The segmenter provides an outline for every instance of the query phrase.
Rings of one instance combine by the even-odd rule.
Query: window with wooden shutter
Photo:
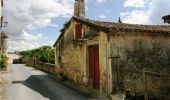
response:
[[[82,24],[76,24],[75,27],[75,39],[77,40],[81,38],[82,36]]]

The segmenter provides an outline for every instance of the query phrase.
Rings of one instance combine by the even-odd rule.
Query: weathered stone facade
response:
[[[140,93],[145,94],[145,96],[153,94],[164,94],[169,95],[168,92],[170,88],[169,84],[170,84],[168,77],[170,73],[169,65],[170,66],[169,59],[170,61],[170,56],[168,52],[170,51],[170,26],[156,25],[138,25],[119,23],[97,21],[88,19],[85,18],[84,0],[75,0],[75,13],[74,15],[61,31],[61,34],[57,40],[54,45],[55,51],[55,63],[57,71],[55,72],[61,72],[71,80],[77,84],[96,89],[101,93],[105,93],[108,95],[114,91],[121,91],[133,93]],[[96,46],[97,50],[91,54],[90,46]],[[91,74],[94,74],[99,76],[94,77],[99,80],[99,84],[95,84],[96,80],[98,83],[98,80],[91,78]],[[90,66],[98,67],[98,69],[92,68]],[[98,89],[93,86],[98,85]],[[165,89],[162,93],[161,89]],[[158,82],[153,83],[158,79]],[[166,86],[161,84],[166,83]],[[90,63],[93,61],[94,65]],[[90,81],[93,79],[94,83]],[[151,88],[156,87],[155,90]],[[99,54],[96,56],[96,52]],[[92,59],[93,57],[97,60]]]
[[[162,86],[162,82],[169,83],[169,81],[165,81],[162,77],[161,73],[168,75],[170,74],[170,70],[169,70],[168,66],[170,66],[169,61],[170,56],[168,53],[170,49],[170,26],[156,26],[140,25],[142,26],[124,24],[120,24],[103,22],[91,20],[80,19],[74,16],[69,22],[68,26],[64,28],[64,31],[54,45],[55,49],[56,67],[61,71],[71,80],[77,84],[86,86],[87,87],[92,87],[90,82],[89,75],[89,53],[88,48],[92,45],[99,45],[99,60],[100,86],[100,90],[99,88],[100,93],[105,93],[109,94],[117,87],[124,91],[130,91],[136,93],[142,93],[145,91],[143,82],[144,84],[143,70],[145,69],[148,78],[147,81],[148,90],[150,94],[156,93],[160,92],[160,88],[169,88],[169,85]],[[75,40],[75,27],[76,23],[82,23],[83,27],[82,31],[84,32],[82,35],[80,40]],[[157,89],[151,89],[150,85],[151,86],[155,86],[159,85]],[[159,83],[154,84],[154,79],[159,79]],[[127,31],[123,26],[130,27]],[[159,74],[161,77],[157,77]],[[154,72],[150,74],[149,72]],[[150,29],[153,28],[153,30]]]
[[[111,36],[110,39],[111,50],[110,55],[112,59],[112,64],[113,88],[119,84],[123,85],[119,88],[124,88],[124,90],[128,91],[132,91],[136,93],[141,93],[145,91],[143,85],[144,80],[143,79],[143,72],[141,72],[145,69],[148,72],[147,77],[147,85],[148,93],[153,95],[154,94],[159,94],[163,93],[161,88],[167,88],[167,90],[165,90],[163,94],[164,94],[168,93],[168,89],[170,89],[170,84],[169,86],[170,80],[166,78],[169,76],[160,75],[157,73],[160,73],[168,75],[170,74],[170,68],[169,70],[170,62],[169,64],[170,54],[169,56],[170,47],[169,40],[170,42],[170,37],[165,35],[153,36],[155,35],[149,35],[151,33],[146,33],[147,35],[133,35],[137,33],[134,32],[127,32],[130,34],[126,34],[121,36]],[[117,79],[117,70],[118,72],[117,67],[119,67],[119,79]],[[117,60],[113,58],[118,57]],[[119,81],[119,83],[115,82]],[[132,35],[128,35],[131,34],[132,33]]]
[[[63,45],[62,51],[61,58],[60,57],[59,50],[61,46],[60,42],[57,43],[55,47],[56,63],[56,67],[60,67],[60,68],[65,75],[71,80],[78,84],[86,86],[90,86],[89,81],[89,77],[88,52],[88,47],[92,45],[99,45],[99,52],[100,58],[99,56],[100,66],[100,87],[101,87],[100,91],[105,91],[106,77],[106,75],[102,72],[106,71],[106,67],[105,69],[106,63],[106,49],[105,49],[107,42],[107,35],[100,31],[97,33],[101,35],[97,36],[90,40],[84,41],[79,41],[74,39],[74,26],[76,22],[77,21],[73,21],[70,25],[70,26],[65,32],[62,38],[61,38]],[[82,30],[86,30],[87,33],[89,27],[85,25],[83,25],[84,29]],[[87,35],[85,32],[84,35],[86,34]],[[64,41],[62,40],[63,38],[64,40]],[[60,41],[59,39],[58,41]]]

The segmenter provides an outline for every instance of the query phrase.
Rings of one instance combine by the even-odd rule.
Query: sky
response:
[[[8,21],[8,27],[4,27],[3,30],[7,33],[9,37],[8,42],[8,49],[10,52],[15,51],[29,50],[45,45],[53,46],[55,42],[60,34],[59,30],[63,27],[63,24],[67,21],[73,16],[74,8],[74,0],[4,0],[4,6],[3,10],[4,21]],[[86,6],[86,18],[91,19],[112,22],[118,22],[119,16],[123,23],[136,24],[164,25],[162,18],[162,16],[170,14],[170,0],[85,0]]]

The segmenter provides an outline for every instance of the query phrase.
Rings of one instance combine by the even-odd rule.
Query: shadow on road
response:
[[[51,91],[50,87],[48,87],[44,82],[43,84],[42,79],[46,79],[50,77],[47,75],[33,75],[31,76],[26,80],[24,81],[14,81],[11,83],[16,84],[22,84],[41,94],[43,96],[50,99],[51,100],[62,100],[57,94],[56,95],[54,91]]]

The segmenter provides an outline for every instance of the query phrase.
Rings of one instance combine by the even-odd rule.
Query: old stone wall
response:
[[[108,45],[107,34],[103,33],[105,32],[100,32],[99,43],[99,60],[100,74],[100,81],[101,91],[105,93],[106,93],[107,89],[106,90],[107,82],[110,80],[107,80],[108,76],[107,75],[109,72],[109,68],[105,67],[108,66],[108,58],[107,60],[108,57],[107,52],[108,54],[108,50],[107,45]]]
[[[55,53],[56,59],[56,67],[61,71],[71,80],[77,84],[86,86],[90,87],[91,86],[89,83],[89,64],[88,62],[89,58],[88,47],[92,45],[99,45],[99,61],[100,79],[100,92],[106,92],[107,76],[108,69],[106,68],[108,60],[107,59],[107,42],[108,42],[107,38],[107,34],[106,34],[103,32],[98,31],[94,29],[92,29],[88,26],[83,25],[83,32],[85,32],[85,34],[83,34],[84,38],[88,40],[83,41],[75,40],[74,37],[74,26],[75,22],[71,22],[71,23],[70,27],[66,30],[63,37],[61,37],[59,41],[63,39],[65,41],[61,42],[63,43],[62,54],[59,53],[59,47],[61,47],[59,44],[60,42],[57,43],[55,49],[56,49]],[[61,57],[60,61],[58,60],[59,56]],[[90,38],[90,39],[87,38],[91,37]]]
[[[28,59],[23,59],[25,64],[28,66],[30,66],[36,68],[37,68],[44,71],[52,74],[56,74],[56,69],[54,64],[51,64],[38,61],[36,59],[30,58],[26,58]]]
[[[145,90],[144,85],[143,69],[149,73],[157,73],[156,75],[154,74],[147,74],[147,80],[146,80],[148,92],[150,94],[162,94],[161,86],[162,87],[167,88],[166,93],[165,90],[163,94],[169,94],[170,85],[164,85],[164,77],[159,74],[164,74],[169,75],[170,73],[170,68],[169,70],[170,62],[169,64],[170,57],[170,53],[169,55],[170,49],[170,39],[169,37],[161,36],[151,36],[129,35],[125,35],[123,36],[114,36],[110,38],[110,54],[112,61],[111,60],[112,71],[113,89],[117,87],[117,86],[121,89],[125,91],[132,91],[135,93],[144,93]],[[170,84],[170,80],[167,80],[166,83]]]
[[[62,46],[63,44],[62,50],[62,54],[59,54],[59,44],[57,48],[56,46],[56,57],[57,59],[60,55],[61,56],[60,60],[56,61],[56,65],[60,64],[59,67],[62,72],[67,76],[67,78],[78,84],[84,84],[83,79],[84,75],[84,71],[83,69],[85,61],[84,52],[84,46],[82,45],[80,46],[79,42],[74,40],[74,23],[75,22],[71,23],[70,27],[66,30],[64,36],[62,37],[64,41],[61,43],[63,43]],[[58,67],[57,65],[56,67]]]

